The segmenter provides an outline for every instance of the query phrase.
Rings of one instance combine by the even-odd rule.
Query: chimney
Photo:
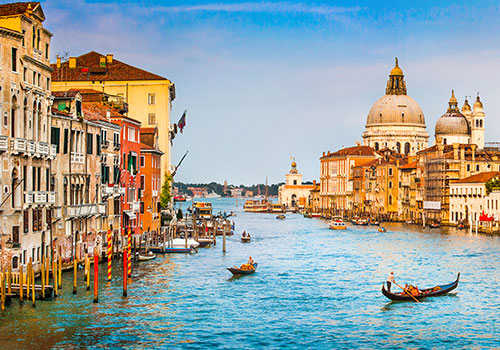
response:
[[[111,117],[110,111],[106,111],[106,117],[108,120],[109,121],[110,121],[110,117]]]
[[[104,57],[100,57],[100,67],[106,67],[106,57],[102,56]]]
[[[113,54],[108,54],[107,53],[106,58],[107,63],[112,63],[113,61]]]
[[[76,62],[77,64],[76,57],[69,57],[69,66],[70,70],[72,68],[76,68]]]
[[[57,56],[56,67],[59,68],[61,67],[61,58],[58,54]]]
[[[458,160],[459,158],[459,144],[457,143],[453,143],[453,158],[454,160]]]

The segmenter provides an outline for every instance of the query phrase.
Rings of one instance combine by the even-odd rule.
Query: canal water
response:
[[[128,298],[122,298],[121,277],[115,277],[110,285],[106,286],[104,264],[101,268],[99,303],[94,305],[92,293],[83,287],[83,271],[79,279],[80,286],[77,295],[71,293],[72,275],[65,274],[62,296],[53,301],[38,301],[35,309],[28,303],[20,306],[17,300],[0,315],[0,349],[78,349],[82,348],[99,349],[178,348],[193,349],[225,348],[230,349],[253,349],[412,348],[496,348],[500,346],[499,297],[500,238],[444,229],[425,229],[397,224],[386,224],[387,233],[379,233],[375,227],[350,227],[344,231],[329,231],[327,222],[290,213],[284,221],[275,220],[275,215],[243,213],[241,200],[237,209],[235,199],[213,199],[214,210],[236,211],[236,233],[246,230],[252,234],[252,243],[241,243],[237,235],[227,238],[227,253],[222,254],[222,238],[214,248],[201,249],[195,255],[168,255],[134,265],[133,275]],[[391,302],[380,293],[382,283],[390,271],[394,271],[398,284],[409,283],[423,287],[452,282],[461,271],[460,286],[450,295],[425,300],[421,303],[407,302]],[[250,255],[259,265],[257,273],[240,278],[232,278],[226,268],[246,262]],[[114,276],[122,276],[118,262],[114,267]]]

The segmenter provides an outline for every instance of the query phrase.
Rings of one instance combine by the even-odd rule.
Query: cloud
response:
[[[193,12],[215,12],[238,13],[266,13],[289,14],[301,14],[324,15],[355,14],[362,10],[361,6],[345,7],[322,5],[316,6],[299,3],[289,3],[281,2],[277,3],[263,2],[259,3],[243,2],[241,3],[227,4],[217,3],[198,5],[174,6],[160,6],[147,8],[148,12],[161,12],[170,13]]]

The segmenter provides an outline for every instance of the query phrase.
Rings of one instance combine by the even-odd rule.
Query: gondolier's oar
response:
[[[420,301],[415,298],[415,297],[405,290],[406,289],[400,286],[400,285],[395,282],[394,282],[396,285],[402,289],[403,289],[404,292],[413,298],[416,302],[420,303]]]

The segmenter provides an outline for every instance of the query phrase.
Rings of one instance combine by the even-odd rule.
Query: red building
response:
[[[140,190],[141,186],[140,167],[139,163],[141,150],[140,133],[141,122],[126,116],[117,117],[111,116],[112,122],[121,126],[120,141],[119,146],[121,150],[121,166],[120,187],[125,189],[121,195],[122,221],[122,229],[131,227],[133,235],[142,233],[141,220],[140,200],[141,196]]]

